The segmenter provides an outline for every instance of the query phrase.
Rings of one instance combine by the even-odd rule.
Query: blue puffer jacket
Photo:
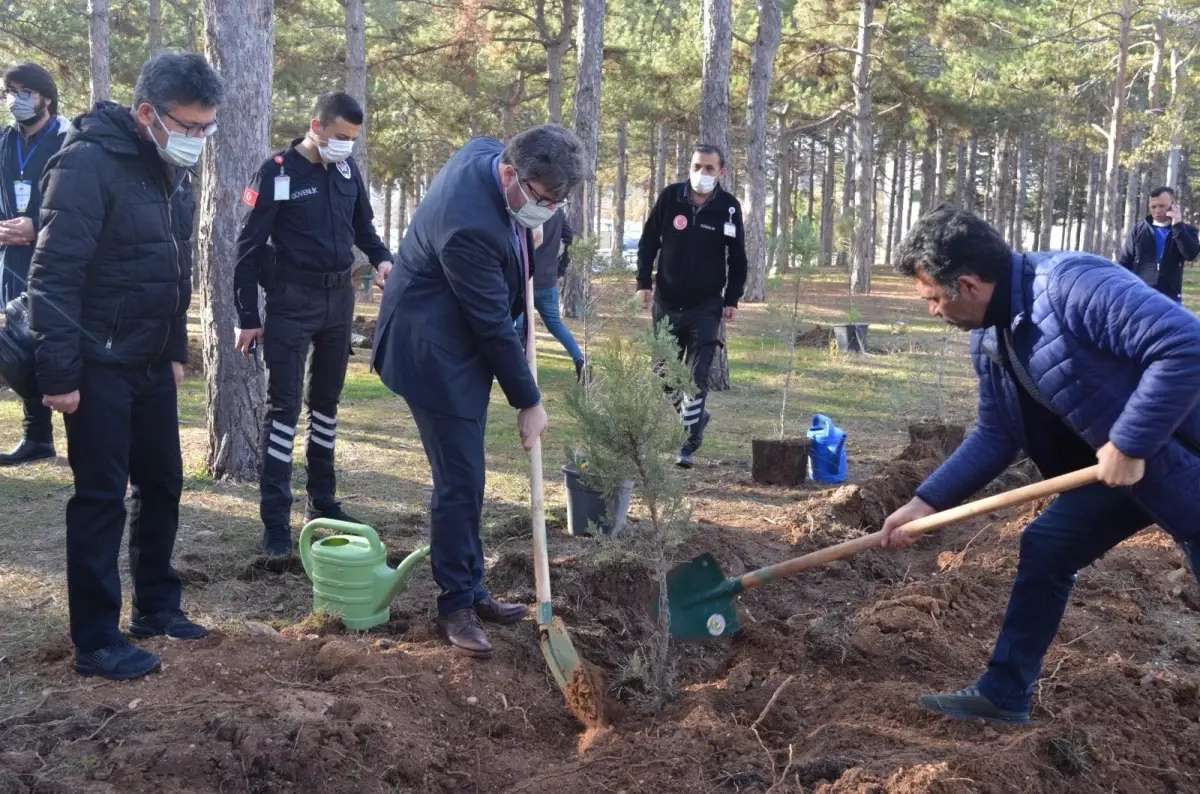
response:
[[[1096,450],[1111,440],[1126,455],[1147,460],[1145,478],[1129,491],[1159,526],[1179,538],[1200,538],[1200,319],[1149,286],[1131,272],[1095,255],[1056,252],[1014,256],[1011,329],[1016,352],[1043,396],[1067,425]],[[971,355],[980,380],[978,426],[961,446],[918,490],[918,496],[942,510],[966,500],[1000,474],[1027,445],[1027,433],[1043,433],[1043,428],[1026,426],[1019,406],[1018,385],[1000,362],[996,328],[972,332]]]

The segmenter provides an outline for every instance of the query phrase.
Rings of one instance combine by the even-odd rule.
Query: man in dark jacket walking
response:
[[[364,121],[364,111],[352,96],[338,91],[318,97],[308,134],[266,160],[243,195],[243,203],[251,207],[240,235],[234,278],[239,327],[237,349],[246,355],[261,341],[268,370],[268,407],[261,436],[262,459],[260,513],[264,526],[263,544],[268,555],[291,554],[292,460],[302,399],[308,409],[306,521],[321,518],[355,522],[336,501],[335,452],[338,407],[348,365],[354,305],[353,246],[363,251],[377,271],[380,285],[391,268],[392,257],[375,230],[368,191],[351,153]],[[266,324],[259,317],[258,294],[260,283],[266,291]],[[312,350],[306,389],[305,364]]]
[[[201,638],[208,633],[181,612],[181,581],[171,566],[182,484],[177,395],[187,357],[187,313],[191,296],[191,244],[195,203],[191,190],[191,170],[216,127],[216,112],[225,90],[221,79],[199,54],[162,54],[146,63],[135,86],[133,110],[105,101],[73,123],[62,148],[48,164],[42,185],[41,229],[29,277],[31,325],[36,341],[36,376],[47,406],[66,414],[69,459],[76,489],[67,506],[67,569],[70,622],[77,672],[118,680],[140,677],[160,666],[156,655],[129,644],[120,633],[121,587],[117,558],[125,525],[127,484],[133,485],[129,511],[129,558],[134,590],[130,635],[141,638],[163,635],[180,640]]]
[[[644,227],[638,250],[637,293],[646,308],[652,308],[653,325],[658,328],[665,319],[691,369],[697,395],[673,394],[673,400],[690,435],[677,456],[677,465],[691,469],[694,453],[700,448],[710,416],[705,407],[712,360],[721,341],[720,331],[722,319],[734,322],[748,271],[742,212],[737,198],[720,187],[719,180],[726,174],[723,153],[716,146],[700,145],[692,156],[690,181],[668,186],[660,195]],[[659,270],[653,272],[657,256]]]
[[[498,381],[510,405],[519,410],[517,421],[523,445],[528,451],[545,430],[548,419],[513,322],[523,313],[532,266],[530,230],[544,223],[583,177],[582,146],[573,134],[559,126],[543,126],[518,134],[506,146],[492,138],[473,139],[441,169],[412,219],[383,293],[371,364],[389,388],[406,399],[416,423],[432,470],[431,561],[434,578],[440,588],[438,632],[447,643],[471,656],[489,656],[492,648],[479,622],[516,623],[528,614],[526,605],[498,603],[484,588],[480,522],[485,483],[485,427],[493,381]]]
[[[535,307],[547,330],[561,344],[573,361],[577,379],[582,380],[584,367],[584,355],[573,335],[561,317],[559,280],[564,277],[570,264],[569,247],[575,236],[561,207],[544,224],[533,231],[534,249],[534,299]],[[523,314],[517,325],[518,332],[524,339],[525,329],[525,318]]]
[[[16,124],[0,131],[0,310],[25,293],[29,269],[36,241],[41,200],[40,180],[48,160],[60,149],[70,122],[58,116],[58,92],[56,84],[49,72],[36,64],[27,63],[11,68],[4,76],[4,87],[8,108]],[[42,404],[40,394],[23,400],[23,441],[10,453],[0,455],[0,467],[14,466],[55,457],[51,410]]]
[[[1169,187],[1160,187],[1151,191],[1149,206],[1150,214],[1134,226],[1126,240],[1118,261],[1123,266],[1139,276],[1143,281],[1177,302],[1182,302],[1184,264],[1200,256],[1200,237],[1195,226],[1183,222],[1174,190]]]
[[[1104,258],[1082,253],[1015,254],[993,228],[971,214],[940,208],[920,219],[898,250],[896,270],[915,280],[917,292],[945,322],[972,331],[971,352],[980,379],[978,428],[918,490],[915,499],[886,520],[884,545],[901,547],[913,541],[898,529],[908,522],[957,505],[996,478],[1023,449],[1046,478],[1099,463],[1100,483],[1063,494],[1022,533],[1018,568],[1001,630],[988,669],[976,684],[955,692],[921,697],[923,706],[949,716],[1025,724],[1045,653],[1058,630],[1078,571],[1144,528],[1157,524],[1177,540],[1200,574],[1200,319]]]

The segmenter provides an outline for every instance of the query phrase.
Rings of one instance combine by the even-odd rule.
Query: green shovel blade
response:
[[[738,579],[726,579],[714,556],[706,553],[671,570],[666,576],[671,635],[676,639],[685,641],[708,640],[737,633],[741,629],[733,597],[742,589]],[[659,613],[657,597],[652,605],[656,621]]]

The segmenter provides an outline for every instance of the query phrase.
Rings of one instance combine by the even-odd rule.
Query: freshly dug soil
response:
[[[795,340],[798,347],[805,347],[823,349],[827,349],[834,343],[834,332],[832,328],[819,324],[807,329],[797,331]]]
[[[166,792],[556,792],[820,792],[824,794],[930,794],[946,792],[1196,792],[1200,788],[1200,591],[1174,544],[1160,532],[1142,532],[1081,573],[1058,640],[1049,652],[1029,728],[1007,728],[949,721],[920,709],[917,696],[969,685],[985,666],[1007,601],[1022,529],[1042,505],[942,529],[903,552],[871,551],[739,595],[742,632],[732,638],[673,646],[677,690],[663,712],[647,715],[644,650],[653,630],[648,611],[654,581],[644,562],[621,557],[610,542],[554,536],[550,551],[555,614],[563,618],[580,655],[596,668],[586,685],[619,705],[599,712],[590,694],[582,709],[594,727],[584,730],[545,667],[533,622],[486,629],[495,649],[489,661],[460,657],[442,645],[413,592],[396,598],[397,619],[364,636],[324,620],[309,620],[274,634],[264,625],[194,643],[144,642],[164,659],[163,672],[128,684],[81,682],[72,671],[70,646],[62,639],[7,660],[12,687],[30,687],[28,700],[0,718],[0,791],[157,793]],[[892,462],[852,493],[847,489],[816,491],[794,509],[790,530],[758,521],[761,531],[704,522],[679,551],[680,560],[711,551],[728,577],[793,556],[803,545],[825,545],[842,533],[862,533],[904,498],[934,460]],[[528,543],[515,534],[492,550],[485,578],[494,595],[505,600],[534,600]]]
[[[752,480],[759,484],[793,487],[803,484],[807,478],[807,463],[812,440],[806,439],[752,439]]]

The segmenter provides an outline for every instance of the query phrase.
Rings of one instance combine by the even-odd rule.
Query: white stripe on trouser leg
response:
[[[269,440],[278,446],[281,450],[289,452],[293,451],[293,441],[272,433],[269,436]]]
[[[315,434],[310,434],[309,441],[330,450],[334,450],[334,444],[332,441],[328,441]]]
[[[272,428],[277,431],[285,434],[294,438],[295,432],[295,428],[286,426],[276,420],[272,420]]]
[[[316,421],[312,421],[311,427],[314,431],[331,439],[336,436],[336,430],[328,428]]]
[[[294,441],[295,428],[287,426],[273,419],[268,437],[267,453],[278,460],[290,464],[292,460]]]
[[[311,416],[315,419],[331,427],[336,427],[337,419],[329,417],[322,413],[315,410],[310,410]]]
[[[687,427],[690,428],[698,423],[703,413],[705,398],[698,398],[694,400],[685,400],[682,415],[683,424]]]

